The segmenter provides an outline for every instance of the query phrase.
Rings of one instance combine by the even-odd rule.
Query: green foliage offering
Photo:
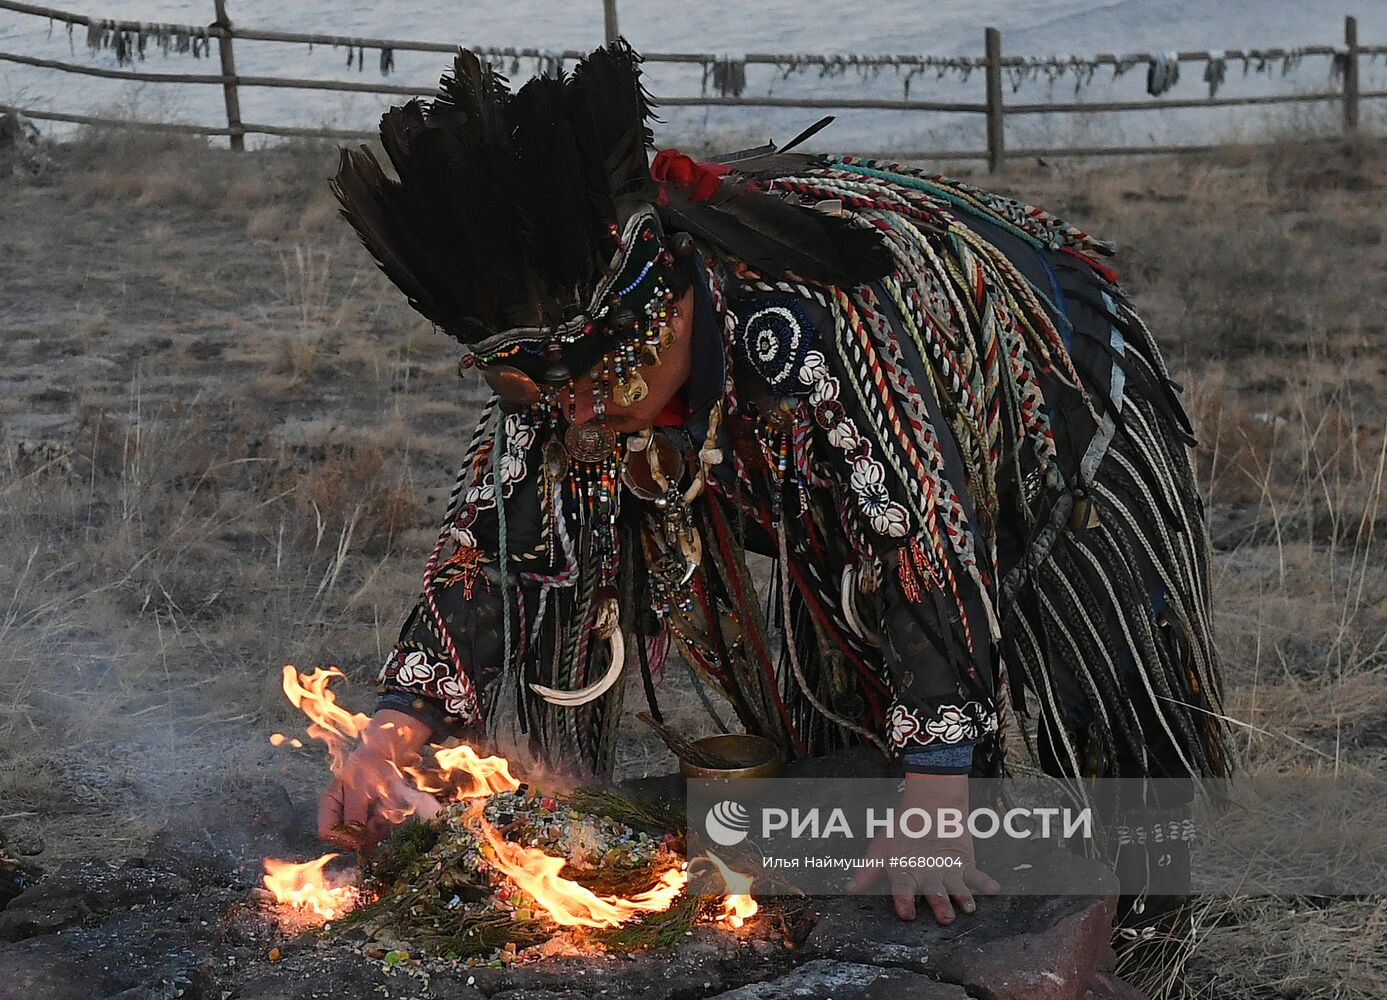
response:
[[[579,810],[605,816],[634,827],[647,827],[678,835],[684,829],[686,817],[684,811],[671,803],[658,800],[644,800],[625,795],[610,789],[592,786],[583,786],[574,790],[568,800],[573,807]]]
[[[369,859],[369,872],[374,879],[384,884],[392,884],[423,859],[438,843],[442,832],[440,827],[431,823],[408,823],[394,829],[391,835]]]
[[[484,832],[487,825],[508,842],[566,859],[561,875],[601,896],[632,896],[654,887],[661,873],[681,863],[683,814],[662,804],[642,801],[607,789],[581,788],[564,798],[543,796],[530,789],[493,795],[483,804],[474,800],[450,805],[436,819],[402,826],[364,863],[362,891],[373,900],[334,922],[324,933],[335,935],[353,931],[408,946],[410,952],[472,964],[512,957],[519,950],[566,936],[575,944],[598,945],[611,950],[632,951],[674,943],[695,923],[704,903],[700,898],[680,897],[667,911],[643,915],[608,931],[563,928],[494,865],[496,855]]]
[[[617,951],[635,951],[647,948],[660,948],[674,945],[691,928],[708,903],[707,898],[685,895],[663,913],[653,914],[636,923],[625,925],[596,935],[596,939],[609,949]]]

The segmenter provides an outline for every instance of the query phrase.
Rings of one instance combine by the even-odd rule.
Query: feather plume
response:
[[[548,300],[560,307],[581,306],[580,286],[591,278],[598,259],[590,250],[592,234],[602,228],[593,216],[581,154],[564,105],[565,77],[542,77],[531,80],[517,93],[511,105],[512,140],[516,154],[517,178],[524,195],[516,199],[526,261],[543,283]],[[546,322],[560,322],[563,314],[546,315]]]
[[[687,231],[718,246],[769,276],[779,277],[791,273],[810,282],[850,286],[879,278],[890,272],[895,264],[887,248],[873,231],[855,226],[851,222],[791,203],[726,178],[708,201],[691,201],[676,191],[666,191],[667,204],[661,207],[673,228]]]
[[[641,83],[640,56],[623,39],[596,51],[575,68],[566,97],[568,109],[589,171],[586,180],[602,215],[615,218],[614,200],[643,193],[649,189],[648,151],[655,141],[649,123],[655,119],[654,102]]]
[[[391,179],[367,148],[343,154],[333,186],[344,213],[381,267],[417,310],[457,339],[470,343],[500,329],[563,322],[585,306],[615,247],[609,230],[623,223],[636,203],[656,201],[658,193],[648,165],[654,104],[641,83],[640,58],[624,40],[592,52],[570,75],[534,78],[512,95],[506,78],[471,51],[460,51],[432,101],[413,100],[384,114],[380,142],[398,179]],[[778,168],[802,169],[804,159],[782,155],[749,162],[719,184],[711,200],[694,202],[671,190],[661,212],[669,228],[685,230],[772,276],[792,274],[817,283],[854,284],[887,274],[892,260],[873,232],[754,189],[746,180]]]

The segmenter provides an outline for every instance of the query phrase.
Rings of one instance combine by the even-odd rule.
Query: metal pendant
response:
[[[564,443],[569,455],[575,460],[591,464],[603,461],[612,456],[616,447],[616,433],[607,427],[591,423],[569,425],[565,432]]]
[[[555,438],[551,437],[546,444],[543,451],[543,459],[546,475],[552,480],[558,480],[568,472],[569,458],[564,446]]]
[[[517,368],[502,364],[497,364],[483,369],[483,376],[502,402],[514,405],[531,406],[540,402],[543,397],[541,389],[532,378]]]
[[[1069,527],[1071,531],[1077,532],[1098,527],[1101,523],[1098,507],[1093,502],[1090,496],[1083,492],[1076,492],[1069,520]]]

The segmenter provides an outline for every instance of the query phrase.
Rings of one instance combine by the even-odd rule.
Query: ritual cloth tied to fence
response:
[[[1003,127],[1010,116],[1045,114],[1088,115],[1107,112],[1333,102],[1341,104],[1344,133],[1358,131],[1360,101],[1387,97],[1387,90],[1364,90],[1360,85],[1360,61],[1387,54],[1387,45],[1360,45],[1355,17],[1348,16],[1341,45],[1098,54],[1082,57],[1003,55],[1000,31],[986,27],[982,55],[647,52],[645,61],[702,67],[699,95],[656,95],[661,107],[789,108],[943,113],[985,116],[986,149],[890,151],[896,159],[985,160],[992,171],[1000,170],[1007,156],[1087,156],[1208,150],[1210,145],[1077,146],[1007,149]],[[212,125],[137,120],[0,103],[0,113],[17,113],[36,120],[226,137],[233,149],[244,149],[246,135],[348,139],[374,139],[375,130],[303,126],[243,120],[240,93],[247,88],[283,88],[406,97],[432,96],[436,85],[392,82],[397,51],[455,53],[461,44],[515,73],[528,62],[539,72],[555,72],[584,55],[581,51],[509,46],[478,46],[463,39],[424,41],[239,28],[230,17],[227,0],[211,0],[213,20],[207,25],[153,23],[85,15],[12,0],[0,0],[0,9],[65,24],[70,35],[83,28],[88,49],[115,53],[117,68],[0,50],[0,62],[70,74],[154,84],[219,86],[224,96],[225,122]],[[332,80],[238,74],[234,48],[236,40],[329,47],[345,52],[345,64],[360,73],[370,64],[382,79]],[[747,67],[772,67],[782,76],[813,71],[824,77],[895,73],[901,81],[900,98],[759,95],[748,91]],[[1053,83],[1072,77],[1075,95],[1103,68],[1117,77],[1144,65],[1148,98],[1135,100],[1004,103],[1005,82],[1014,94],[1029,78]],[[1327,60],[1327,89],[1244,96],[1218,96],[1230,67],[1285,76],[1306,58]],[[980,101],[925,100],[910,96],[913,80],[951,75],[966,83],[975,71],[983,77],[984,91]],[[145,68],[153,52],[211,60],[214,41],[217,55],[216,72],[162,72]],[[1207,96],[1162,98],[1178,82],[1182,64],[1201,64]],[[604,33],[609,41],[619,34],[617,0],[604,0]]]

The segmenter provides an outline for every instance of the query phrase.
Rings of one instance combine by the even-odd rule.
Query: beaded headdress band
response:
[[[536,404],[566,388],[574,378],[599,369],[613,384],[615,401],[624,406],[639,401],[647,393],[640,366],[656,363],[671,339],[668,322],[676,284],[676,256],[667,245],[659,218],[652,207],[644,206],[629,217],[624,228],[610,227],[618,248],[584,310],[551,328],[534,325],[511,328],[476,342],[463,365],[476,366],[503,401],[515,404]]]

